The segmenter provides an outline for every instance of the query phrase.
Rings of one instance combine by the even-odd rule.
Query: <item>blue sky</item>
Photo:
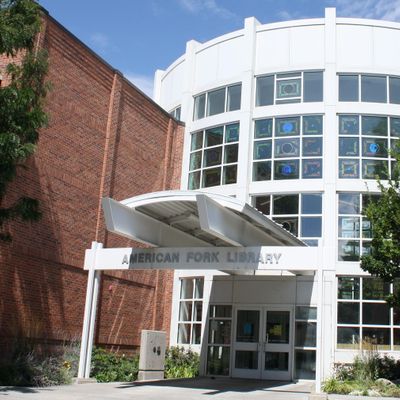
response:
[[[56,19],[81,40],[143,90],[151,96],[153,75],[156,69],[165,69],[177,58],[184,53],[186,42],[192,39],[202,42],[243,27],[243,19],[253,15],[262,23],[266,23],[291,19],[323,17],[325,7],[335,6],[338,16],[372,18],[400,21],[400,0],[113,0],[39,0],[40,4]]]

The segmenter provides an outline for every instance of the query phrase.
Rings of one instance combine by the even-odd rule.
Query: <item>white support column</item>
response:
[[[89,378],[90,372],[91,355],[93,343],[95,320],[99,285],[100,279],[100,271],[94,271],[96,257],[94,257],[93,264],[89,270],[86,295],[84,315],[80,353],[78,375],[78,379],[85,379]],[[96,250],[102,248],[103,244],[96,242],[92,242],[92,249]]]
[[[316,349],[316,372],[315,389],[316,393],[321,393],[322,375],[323,339],[322,341],[323,308],[323,270],[320,265],[317,275],[317,291],[318,295],[317,306],[317,326]]]

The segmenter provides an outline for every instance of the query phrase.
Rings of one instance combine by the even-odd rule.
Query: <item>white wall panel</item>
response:
[[[168,111],[172,108],[181,103],[183,92],[183,84],[185,76],[185,62],[179,64],[166,75],[162,81],[161,92],[161,103]]]
[[[245,68],[246,59],[245,61],[241,55],[244,53],[243,45],[244,47],[244,41],[243,37],[239,37],[229,40],[223,42],[218,45],[218,62],[217,79],[224,81],[231,77],[235,77],[241,74]]]
[[[398,30],[383,28],[374,27],[373,30],[374,59],[374,64],[378,67],[388,69],[389,71],[391,70],[400,68],[400,31]]]
[[[312,67],[319,68],[323,67],[324,61],[324,26],[305,26],[301,27],[290,28],[290,64],[292,68],[309,66]]]
[[[231,279],[227,280],[215,280],[211,282],[210,297],[210,303],[225,303],[230,304],[232,301],[232,287],[233,287]]]
[[[195,77],[194,78],[195,86],[194,91],[197,92],[198,88],[205,88],[211,86],[212,87],[216,85],[216,81],[218,72],[218,48],[216,44],[197,53],[196,56]]]

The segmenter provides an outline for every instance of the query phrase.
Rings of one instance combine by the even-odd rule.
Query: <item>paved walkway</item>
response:
[[[312,383],[291,383],[223,378],[198,378],[194,379],[172,380],[157,382],[135,383],[96,383],[62,386],[46,388],[28,388],[0,387],[0,400],[107,400],[189,400],[194,399],[211,400],[294,400],[307,400],[312,388]],[[360,400],[364,399],[373,400],[378,398],[330,395],[328,400]]]

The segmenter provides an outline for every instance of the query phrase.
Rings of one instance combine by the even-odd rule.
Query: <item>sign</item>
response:
[[[155,269],[187,269],[232,270],[317,270],[321,260],[320,247],[310,247],[258,246],[254,247],[213,247],[173,248],[128,248],[92,249],[86,250],[84,268],[88,269],[92,268],[100,270]]]

